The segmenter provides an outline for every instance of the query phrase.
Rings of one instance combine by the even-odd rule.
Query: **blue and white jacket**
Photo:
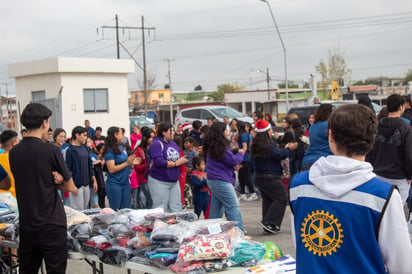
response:
[[[297,273],[386,273],[386,268],[391,273],[409,273],[412,269],[412,248],[406,224],[399,192],[391,185],[377,178],[372,171],[372,166],[368,163],[341,156],[329,156],[320,158],[309,170],[295,176],[290,187],[290,199],[294,225],[292,229],[296,247]]]

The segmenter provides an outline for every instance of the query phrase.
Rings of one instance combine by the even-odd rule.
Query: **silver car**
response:
[[[208,106],[203,106],[187,108],[182,110],[178,112],[175,118],[175,124],[184,123],[191,123],[196,120],[202,121],[202,125],[206,125],[209,118],[215,119],[221,122],[223,122],[225,116],[229,117],[229,121],[235,118],[241,121],[248,122],[253,124],[253,118],[242,115],[241,113],[230,107],[217,105],[213,106],[214,105],[206,105]]]

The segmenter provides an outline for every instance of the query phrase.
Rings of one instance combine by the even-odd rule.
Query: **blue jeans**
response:
[[[97,207],[99,207],[98,198],[98,192],[94,193],[93,191],[93,187],[90,187],[90,200],[89,202],[90,208]]]
[[[180,187],[178,181],[174,182],[165,182],[152,178],[150,175],[148,178],[148,184],[149,188],[152,198],[153,204],[153,208],[163,207],[164,212],[169,212],[173,213],[182,211],[181,196],[181,192]]]
[[[240,205],[234,189],[231,183],[222,181],[214,180],[208,180],[207,184],[211,191],[211,203],[209,217],[210,219],[217,218],[222,218],[224,212],[228,221],[237,221],[237,227],[244,231],[243,223],[240,209]]]
[[[112,183],[107,183],[106,186],[106,193],[109,201],[110,209],[111,207],[114,211],[115,210],[126,208],[130,208],[131,193],[131,189],[130,184],[120,185]]]

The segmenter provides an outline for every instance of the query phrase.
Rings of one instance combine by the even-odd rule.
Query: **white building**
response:
[[[89,119],[91,127],[102,126],[104,136],[110,126],[124,127],[129,132],[128,105],[128,91],[127,74],[135,72],[133,60],[103,59],[56,57],[43,60],[9,65],[8,70],[10,78],[15,78],[16,92],[16,98],[21,112],[28,103],[35,102],[43,103],[54,112],[50,120],[52,128],[63,127],[67,132],[70,137],[72,128],[78,125],[84,126],[84,120]]]

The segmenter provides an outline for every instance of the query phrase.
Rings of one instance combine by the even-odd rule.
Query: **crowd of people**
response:
[[[25,128],[20,134],[24,137],[19,144],[18,134],[10,129],[0,134],[0,142],[3,151],[0,155],[0,189],[11,192],[17,199],[20,216],[20,270],[29,273],[40,265],[40,258],[45,258],[47,270],[63,270],[67,256],[56,251],[63,245],[64,205],[80,210],[107,206],[115,210],[126,208],[143,209],[162,207],[165,212],[178,212],[192,208],[199,217],[208,218],[223,218],[237,222],[237,226],[245,232],[239,203],[262,199],[260,226],[265,234],[278,234],[289,200],[292,208],[298,260],[319,264],[310,254],[327,256],[333,254],[346,241],[351,243],[344,251],[355,249],[355,241],[359,240],[359,247],[375,239],[375,247],[383,253],[379,260],[394,269],[401,269],[402,261],[391,259],[395,243],[404,253],[399,258],[411,253],[410,241],[406,244],[389,236],[391,223],[403,234],[406,227],[405,217],[409,217],[408,202],[411,210],[410,181],[412,177],[412,129],[406,108],[410,108],[410,99],[395,94],[387,97],[387,105],[378,116],[379,122],[365,100],[356,105],[343,106],[335,110],[331,104],[320,104],[315,113],[309,115],[308,127],[304,128],[298,116],[290,115],[282,120],[283,136],[273,130],[274,122],[270,113],[253,112],[254,125],[227,117],[221,122],[209,119],[205,126],[199,120],[189,124],[172,125],[161,121],[153,128],[135,126],[128,139],[123,128],[111,126],[104,137],[102,127],[93,128],[88,120],[72,129],[70,139],[63,128],[50,129],[48,120],[52,113],[45,106],[33,103],[26,106],[20,119]],[[376,197],[378,205],[365,204],[361,195]],[[367,269],[381,270],[383,264],[376,262],[372,265],[367,263],[363,265]],[[374,259],[378,255],[376,251],[363,254],[366,261]],[[333,249],[323,248],[323,244],[337,242]],[[363,227],[355,223],[357,218],[366,218]],[[364,233],[354,236],[355,232],[350,227],[358,227]],[[329,230],[341,238],[328,236]],[[380,243],[388,240],[393,241],[393,245]],[[318,242],[309,242],[314,236],[318,237]],[[357,215],[345,219],[358,209]],[[60,240],[47,243],[52,237]],[[326,229],[324,220],[331,226]],[[395,185],[399,192],[390,185]]]

